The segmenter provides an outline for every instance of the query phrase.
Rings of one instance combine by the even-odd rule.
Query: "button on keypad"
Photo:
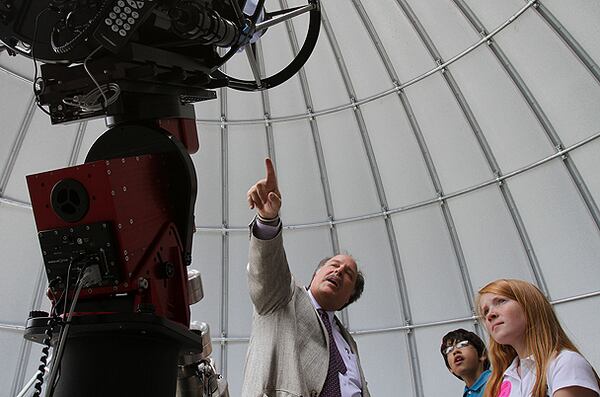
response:
[[[125,36],[126,32],[131,30],[141,15],[136,10],[142,9],[145,3],[143,1],[129,0],[118,0],[104,21],[106,26],[110,26],[114,32],[118,32],[121,36]]]

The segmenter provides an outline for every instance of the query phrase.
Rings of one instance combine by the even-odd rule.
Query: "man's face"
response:
[[[338,310],[348,302],[353,293],[357,277],[357,267],[356,263],[352,257],[347,255],[337,255],[328,260],[322,267],[318,269],[310,286],[310,291],[322,308],[329,311]]]
[[[483,371],[483,364],[485,359],[484,357],[480,357],[475,347],[467,341],[468,344],[460,343],[464,341],[454,341],[446,345],[449,347],[453,347],[450,352],[446,354],[446,358],[452,373],[463,379],[468,378],[477,378]]]

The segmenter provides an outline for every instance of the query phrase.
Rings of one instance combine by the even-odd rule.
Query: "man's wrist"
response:
[[[280,223],[280,219],[279,215],[276,215],[276,216],[272,218],[268,218],[264,217],[257,213],[256,218],[257,222],[259,222],[264,225],[271,226],[278,226]]]
[[[256,214],[249,226],[250,228],[250,236],[254,235],[257,238],[261,240],[269,240],[273,238],[281,231],[282,224],[280,219],[278,215],[276,218],[268,219],[263,218]]]

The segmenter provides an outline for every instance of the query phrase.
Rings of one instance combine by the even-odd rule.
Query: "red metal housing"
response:
[[[182,254],[183,250],[178,231],[173,221],[173,201],[169,196],[171,185],[167,171],[166,156],[158,153],[117,159],[97,161],[76,166],[28,176],[27,180],[38,232],[68,228],[102,222],[110,223],[117,248],[117,259],[120,276],[111,285],[97,286],[82,291],[80,299],[86,308],[77,311],[106,312],[102,305],[94,306],[94,302],[106,301],[109,297],[131,297],[130,311],[152,311],[156,314],[188,326],[190,314],[187,299],[187,271]],[[53,208],[51,194],[56,184],[65,179],[73,179],[80,182],[86,189],[89,197],[89,208],[83,217],[75,222],[65,221]]]

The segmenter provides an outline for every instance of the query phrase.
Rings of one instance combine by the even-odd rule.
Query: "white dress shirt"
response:
[[[329,318],[335,343],[347,369],[346,373],[344,374],[339,373],[341,397],[362,397],[362,387],[358,365],[356,356],[340,331],[338,323],[334,319],[334,311],[325,311]],[[321,307],[311,293],[310,289],[307,289],[311,301],[316,310],[322,309]]]

